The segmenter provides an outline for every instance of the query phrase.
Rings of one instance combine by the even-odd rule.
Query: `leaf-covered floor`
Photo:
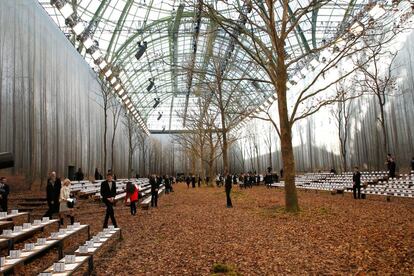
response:
[[[232,195],[234,208],[230,209],[225,208],[225,194],[223,188],[203,188],[189,189],[183,184],[176,184],[174,193],[162,196],[159,201],[159,207],[148,211],[138,210],[137,216],[130,216],[128,208],[117,206],[116,216],[123,231],[123,240],[110,252],[95,260],[97,275],[211,275],[214,264],[221,263],[230,266],[240,275],[354,275],[358,273],[377,275],[414,275],[414,199],[393,199],[389,203],[382,197],[371,197],[365,200],[353,200],[350,194],[333,196],[327,192],[298,191],[302,210],[297,216],[283,212],[284,190],[261,187],[245,190],[234,187]],[[81,222],[91,224],[93,233],[100,230],[104,214],[104,208],[95,203],[83,203],[78,217]]]

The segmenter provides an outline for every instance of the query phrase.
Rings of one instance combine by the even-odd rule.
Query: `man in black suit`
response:
[[[48,209],[44,216],[44,217],[48,217],[52,220],[52,215],[59,212],[59,201],[61,186],[61,179],[56,177],[55,171],[51,172],[47,181],[47,185],[46,189],[47,195],[47,199]]]
[[[227,204],[227,208],[233,208],[232,203],[230,195],[232,187],[232,177],[226,170],[225,175],[225,186],[226,196]]]
[[[103,228],[107,228],[108,226],[108,222],[110,216],[112,223],[116,229],[118,227],[116,221],[114,214],[114,210],[113,207],[115,203],[116,189],[116,183],[113,179],[113,178],[112,174],[108,173],[106,177],[106,181],[102,182],[101,185],[100,192],[102,199],[106,206],[106,213],[104,221]]]
[[[8,210],[8,202],[9,188],[9,184],[8,186],[6,177],[0,177],[0,206],[3,212],[7,212]]]
[[[361,174],[359,171],[358,167],[356,167],[354,168],[353,179],[353,193],[354,199],[360,199],[361,197]],[[357,194],[358,191],[358,196]]]
[[[387,160],[386,162],[389,173],[389,177],[391,178],[395,178],[396,176],[396,166],[395,159],[391,156],[393,155],[389,154],[387,156]]]
[[[151,192],[151,207],[157,207],[158,193],[159,188],[160,184],[157,177],[154,175],[150,178]]]

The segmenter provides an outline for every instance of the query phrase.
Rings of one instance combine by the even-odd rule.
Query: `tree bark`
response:
[[[103,144],[104,150],[104,159],[103,166],[104,174],[106,173],[107,169],[107,127],[107,116],[108,118],[107,111],[108,111],[107,108],[108,102],[107,104],[108,99],[106,98],[108,97],[105,93],[104,98],[104,136],[104,140]]]
[[[286,92],[287,70],[283,60],[280,58],[284,54],[278,56],[276,86],[278,98],[278,106],[281,137],[281,148],[283,164],[285,185],[285,207],[287,212],[299,212],[299,207],[295,182],[295,163],[293,151],[291,129],[291,125],[289,121]]]

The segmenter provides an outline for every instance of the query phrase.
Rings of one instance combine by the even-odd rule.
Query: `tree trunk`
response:
[[[115,133],[116,129],[114,129],[114,132],[112,136],[111,143],[111,168],[114,172],[115,171],[114,160],[114,151]]]
[[[104,140],[103,144],[104,150],[104,159],[103,168],[104,174],[106,173],[107,169],[107,127],[107,116],[108,118],[107,111],[107,99],[108,98],[104,99]],[[104,95],[104,97],[107,97],[107,95]]]
[[[295,165],[292,142],[291,128],[287,106],[286,88],[287,74],[287,69],[284,64],[283,60],[279,58],[277,66],[277,77],[276,86],[278,98],[278,107],[280,124],[281,144],[281,148],[283,164],[285,184],[285,207],[287,212],[299,212],[299,207],[295,182]],[[283,54],[278,56],[283,56]]]
[[[129,143],[128,160],[128,179],[132,178],[131,177],[132,161],[132,150],[133,152],[132,143],[132,127],[129,116],[128,118],[128,125]]]
[[[381,102],[380,105],[380,117],[381,117],[380,121],[382,130],[383,140],[383,149],[385,154],[388,154],[389,152],[388,142],[387,135],[385,119],[384,105]]]

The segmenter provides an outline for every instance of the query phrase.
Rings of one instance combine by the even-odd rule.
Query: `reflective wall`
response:
[[[0,5],[0,151],[12,151],[15,156],[15,168],[13,172],[17,174],[25,174],[32,180],[44,178],[49,170],[55,170],[62,176],[67,175],[68,166],[82,167],[85,173],[92,175],[96,166],[103,170],[103,143],[104,121],[102,105],[101,89],[94,73],[38,3],[34,0],[1,0]],[[120,176],[126,176],[128,160],[127,135],[124,125],[120,122],[116,133],[115,148],[115,172]],[[108,168],[112,166],[110,162],[110,142],[112,135],[112,117],[109,111],[108,140]],[[138,164],[135,156],[134,167]]]

